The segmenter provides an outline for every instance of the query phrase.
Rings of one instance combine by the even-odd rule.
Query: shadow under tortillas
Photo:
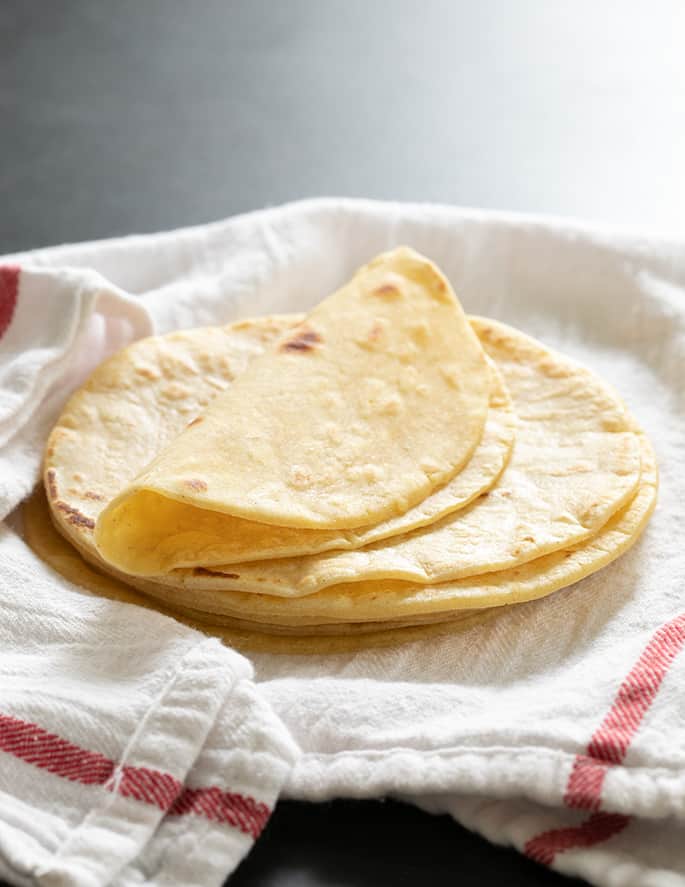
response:
[[[537,674],[571,667],[586,655],[604,629],[633,599],[636,588],[645,569],[644,542],[640,541],[617,561],[594,574],[545,598],[515,605],[482,624],[452,634],[390,648],[329,656],[310,656],[289,660],[287,672],[289,677],[373,680],[388,682],[423,684],[480,685],[496,684],[501,687],[527,679]],[[254,658],[259,680],[266,680],[284,676],[282,659],[257,654]]]

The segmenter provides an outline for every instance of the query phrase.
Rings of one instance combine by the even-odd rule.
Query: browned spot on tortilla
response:
[[[191,392],[187,386],[179,382],[171,382],[166,388],[161,391],[162,396],[170,400],[180,400],[189,396]]]
[[[195,575],[200,575],[219,576],[230,579],[236,579],[241,578],[239,574],[227,572],[212,570],[207,568],[201,567],[195,567],[193,571]]]
[[[486,498],[489,496],[489,492],[485,492],[481,494],[480,494],[479,498],[482,499]]]
[[[91,500],[98,501],[103,501],[105,497],[95,492],[91,491],[86,491],[83,493],[83,497]]]
[[[189,428],[202,422],[204,417],[200,416],[195,417],[191,422],[189,422],[187,427]]]
[[[387,283],[389,284],[384,284],[377,288],[372,291],[372,294],[383,297],[391,297],[393,298],[401,295],[400,290],[393,284]]]
[[[281,344],[280,351],[310,351],[314,349],[316,345],[322,343],[322,338],[316,331],[309,329],[303,329],[296,332],[293,337]]]
[[[150,367],[146,366],[139,366],[135,368],[136,374],[151,381],[154,381],[160,378],[160,374],[154,369]]]
[[[506,341],[506,336],[493,326],[487,322],[483,322],[479,320],[477,327],[479,337],[491,343],[495,346],[502,344]]]
[[[65,514],[66,521],[72,525],[92,530],[95,525],[95,521],[82,514],[79,510],[61,501],[56,503],[56,508]]]
[[[368,335],[369,341],[373,342],[377,341],[381,336],[383,332],[383,327],[381,323],[376,322],[372,327]]]
[[[46,484],[48,489],[49,497],[54,500],[58,497],[58,490],[56,478],[56,472],[53,468],[49,468],[46,474]]]
[[[83,480],[83,476],[79,473],[75,473],[72,475],[72,479],[77,482],[81,482]]]
[[[192,478],[194,479],[187,479],[183,481],[183,485],[194,491],[203,492],[207,490],[207,485],[205,481],[198,479]]]

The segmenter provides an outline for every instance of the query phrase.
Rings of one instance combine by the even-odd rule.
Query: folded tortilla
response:
[[[252,362],[236,382],[222,393],[108,505],[99,518],[95,538],[102,558],[131,574],[159,574],[158,541],[176,538],[183,547],[189,533],[198,536],[195,509],[283,527],[334,529],[365,526],[403,514],[457,474],[473,454],[481,438],[487,415],[492,380],[485,354],[448,282],[432,263],[411,250],[404,248],[382,255],[356,273],[350,283],[319,304],[305,319]],[[143,422],[135,433],[149,436],[155,431]]]

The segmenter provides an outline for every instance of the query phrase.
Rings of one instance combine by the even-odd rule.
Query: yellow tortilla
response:
[[[298,598],[231,590],[220,585],[229,577],[180,568],[158,579],[124,576],[125,581],[168,606],[193,614],[217,614],[242,630],[247,625],[261,625],[264,631],[347,631],[350,635],[368,632],[369,626],[355,627],[357,623],[394,624],[393,632],[405,631],[396,625],[432,618],[449,621],[463,611],[486,610],[547,595],[606,565],[634,542],[645,525],[656,500],[656,466],[649,442],[639,433],[617,397],[593,377],[519,333],[494,322],[477,319],[475,328],[515,395],[522,422],[541,425],[539,459],[535,460],[532,439],[526,446],[531,472],[549,459],[551,484],[555,483],[557,451],[564,448],[564,432],[576,436],[562,478],[574,489],[572,520],[559,519],[572,529],[555,551],[526,559],[526,554],[511,567],[436,583],[381,578],[337,584]],[[51,437],[46,456],[46,484],[51,496],[52,515],[63,531],[66,525],[84,557],[117,574],[112,565],[102,565],[92,540],[92,519],[60,497],[80,495],[79,503],[91,503],[96,515],[107,498],[87,485],[93,477],[112,488],[119,480],[107,473],[126,462],[127,443],[133,465],[139,457],[134,420],[127,426],[128,440],[117,427],[130,416],[131,402],[144,415],[156,411],[157,438],[139,444],[153,450],[161,448],[164,434],[173,435],[162,416],[181,412],[183,424],[199,411],[193,399],[211,395],[202,387],[207,377],[225,386],[228,379],[213,375],[220,348],[214,352],[198,345],[195,355],[177,347],[165,351],[169,339],[147,340],[147,347],[160,348],[162,372],[154,379],[157,363],[141,361],[142,350],[90,381],[75,409],[69,409]],[[507,491],[514,470],[522,475],[516,485],[525,491],[524,463],[513,461],[493,493]],[[141,398],[129,386],[131,367],[143,377],[152,374]],[[616,481],[607,499],[605,483],[579,482],[602,473]],[[256,340],[268,334],[248,324],[250,346],[257,354],[262,346]],[[84,461],[84,453],[82,428],[89,429],[95,454]],[[189,369],[195,367],[195,381],[179,393]],[[107,460],[112,439],[120,449],[114,463]],[[550,424],[558,426],[554,447],[549,447]],[[79,460],[89,468],[86,476],[75,470]],[[93,402],[84,395],[98,391],[103,400]],[[517,517],[516,531],[522,539],[526,529]],[[495,541],[501,534],[501,526],[490,526]],[[490,495],[462,514],[476,512]],[[638,448],[636,472],[631,446]],[[606,439],[607,447],[588,444]],[[174,334],[186,343],[190,334]],[[65,460],[65,440],[72,449]],[[594,534],[586,524],[595,520]],[[199,368],[200,357],[208,369]]]
[[[576,582],[606,566],[631,547],[643,531],[655,506],[657,494],[657,471],[654,453],[646,437],[640,434],[642,457],[642,473],[637,491],[630,503],[616,513],[594,537],[579,544],[562,549],[511,569],[434,585],[423,585],[393,580],[339,585],[305,597],[288,598],[245,592],[170,587],[135,576],[126,580],[147,594],[174,606],[187,606],[206,613],[217,613],[259,622],[287,625],[315,625],[330,621],[355,622],[412,618],[418,614],[446,614],[453,611],[493,608],[519,603],[543,597]]]
[[[43,489],[39,487],[22,508],[25,539],[36,555],[81,591],[159,611],[208,635],[217,637],[230,646],[245,651],[303,655],[343,653],[428,639],[465,630],[497,615],[502,609],[496,609],[457,614],[449,620],[439,617],[418,618],[411,623],[385,622],[294,627],[254,623],[247,620],[209,614],[183,607],[171,608],[135,590],[123,582],[100,572],[85,562],[78,553],[54,527]]]
[[[640,475],[640,444],[623,403],[594,374],[511,328],[489,320],[477,319],[472,322],[488,354],[503,375],[517,414],[516,442],[511,460],[495,487],[467,508],[455,511],[428,526],[352,551],[336,551],[314,556],[218,566],[159,577],[159,583],[200,589],[207,588],[299,597],[350,582],[371,583],[390,578],[433,585],[485,573],[506,570],[590,538],[634,495]]]
[[[302,319],[298,315],[258,318],[218,328],[195,329],[139,340],[99,366],[83,387],[71,397],[49,437],[44,460],[44,477],[55,522],[65,536],[95,557],[93,529],[101,510],[166,446],[267,347]],[[366,528],[331,531],[277,527],[197,509],[195,529],[203,536],[201,549],[193,542],[182,548],[177,537],[159,539],[155,555],[167,566],[201,551],[204,564],[233,562],[358,547],[430,523],[466,505],[491,488],[508,462],[514,438],[515,420],[510,399],[498,370],[491,364],[492,384],[488,414],[483,434],[475,453],[461,472],[403,515]]]
[[[197,422],[189,425],[99,516],[94,537],[102,558],[131,574],[156,575],[163,569],[156,552],[159,540],[177,537],[184,548],[191,533],[201,566],[204,535],[197,530],[197,509],[279,526],[333,529],[365,526],[401,515],[451,478],[466,464],[481,438],[487,414],[491,379],[485,354],[448,282],[431,262],[405,247],[382,255],[358,271],[349,284],[319,304],[304,321],[252,362],[242,375],[212,401]],[[154,433],[145,422],[136,428],[139,435]]]

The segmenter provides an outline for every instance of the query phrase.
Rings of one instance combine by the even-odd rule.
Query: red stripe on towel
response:
[[[17,302],[20,270],[18,266],[7,266],[0,266],[0,339],[4,335],[12,320]]]
[[[569,808],[591,811],[592,815],[579,826],[548,830],[529,840],[524,847],[525,854],[539,862],[551,865],[557,854],[571,849],[586,848],[605,841],[621,831],[630,823],[630,816],[600,812],[603,783],[608,768],[623,763],[631,742],[645,715],[655,698],[671,664],[685,644],[685,614],[674,619],[657,630],[619,689],[609,712],[591,738],[585,753],[576,757],[567,784],[564,801]]]
[[[0,750],[59,777],[85,785],[102,785],[108,790],[143,803],[154,805],[170,815],[197,815],[218,823],[229,825],[257,839],[272,812],[267,805],[248,796],[223,790],[216,786],[187,788],[171,774],[151,768],[117,764],[102,754],[85,749],[35,724],[10,715],[0,714]]]

